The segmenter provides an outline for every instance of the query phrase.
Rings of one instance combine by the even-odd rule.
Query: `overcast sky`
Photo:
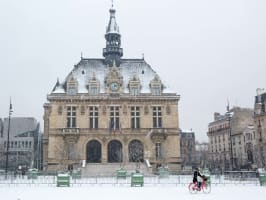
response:
[[[257,88],[265,88],[266,81],[266,0],[260,0],[119,0],[115,0],[116,16],[122,38],[122,47],[124,51],[124,58],[141,58],[144,52],[145,59],[160,76],[162,80],[181,96],[179,105],[180,127],[184,129],[191,129],[195,131],[197,141],[207,141],[206,135],[208,123],[212,121],[214,112],[225,112],[228,98],[231,106],[236,106],[253,108]],[[21,116],[34,117],[43,124],[43,105],[46,101],[46,95],[51,91],[58,77],[61,82],[78,62],[82,51],[85,58],[102,58],[102,49],[105,45],[104,33],[109,19],[110,0],[0,0],[0,89],[1,93],[0,104],[0,118],[8,117],[9,99],[11,95],[14,111],[12,116]]]

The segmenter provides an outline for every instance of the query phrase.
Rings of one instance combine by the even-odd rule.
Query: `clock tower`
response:
[[[121,60],[122,55],[123,57],[123,50],[124,49],[120,48],[121,44],[121,36],[119,32],[119,28],[116,22],[115,15],[115,10],[113,7],[109,10],[110,14],[110,17],[108,25],[106,29],[105,40],[106,38],[106,46],[103,50],[103,55],[105,58],[104,63],[110,67],[111,67],[114,61],[116,62],[117,66],[120,66]]]

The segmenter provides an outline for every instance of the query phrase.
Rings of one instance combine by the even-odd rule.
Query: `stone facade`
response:
[[[249,127],[253,124],[253,113],[252,109],[235,107],[222,116],[218,113],[214,113],[214,121],[210,123],[208,127],[209,147],[209,151],[210,167],[214,169],[226,170],[238,168],[238,169],[243,167],[249,163],[246,159],[247,157],[247,150],[245,146],[245,134],[250,133]]]
[[[105,37],[107,46],[103,50],[104,59],[88,59],[82,58],[66,78],[65,82],[57,82],[53,90],[47,97],[48,102],[44,104],[44,130],[43,147],[44,169],[49,170],[65,169],[71,165],[79,165],[82,160],[86,161],[87,165],[94,163],[104,164],[119,163],[142,162],[149,161],[153,168],[166,164],[172,172],[180,169],[180,152],[178,106],[180,96],[166,88],[157,73],[148,65],[144,59],[122,59],[123,50],[120,46],[120,34],[115,19],[115,11],[112,7],[110,11],[110,19]]]
[[[255,157],[255,161],[257,165],[257,167],[261,168],[265,168],[266,166],[266,109],[265,111],[266,103],[266,93],[263,91],[265,90],[258,89],[257,92],[257,96],[255,97],[254,120],[255,135],[256,141],[255,151],[257,152],[257,156]]]

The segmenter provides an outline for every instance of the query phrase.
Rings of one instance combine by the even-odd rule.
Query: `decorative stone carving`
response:
[[[171,114],[171,109],[169,105],[167,105],[166,108],[166,114],[169,115]]]
[[[80,109],[81,116],[82,115],[86,114],[85,113],[85,106],[82,105]]]
[[[146,105],[145,104],[144,110],[144,114],[147,115],[149,114],[149,107]]]

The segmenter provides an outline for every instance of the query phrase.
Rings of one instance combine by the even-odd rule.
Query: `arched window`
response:
[[[87,162],[90,163],[101,163],[101,146],[100,142],[99,142],[96,140],[92,140],[87,143]]]
[[[143,162],[144,158],[144,148],[142,143],[138,140],[134,140],[129,143],[129,152],[128,150],[129,154],[129,162]]]
[[[122,143],[117,140],[113,140],[108,143],[108,162],[113,163],[122,162],[123,160]]]

